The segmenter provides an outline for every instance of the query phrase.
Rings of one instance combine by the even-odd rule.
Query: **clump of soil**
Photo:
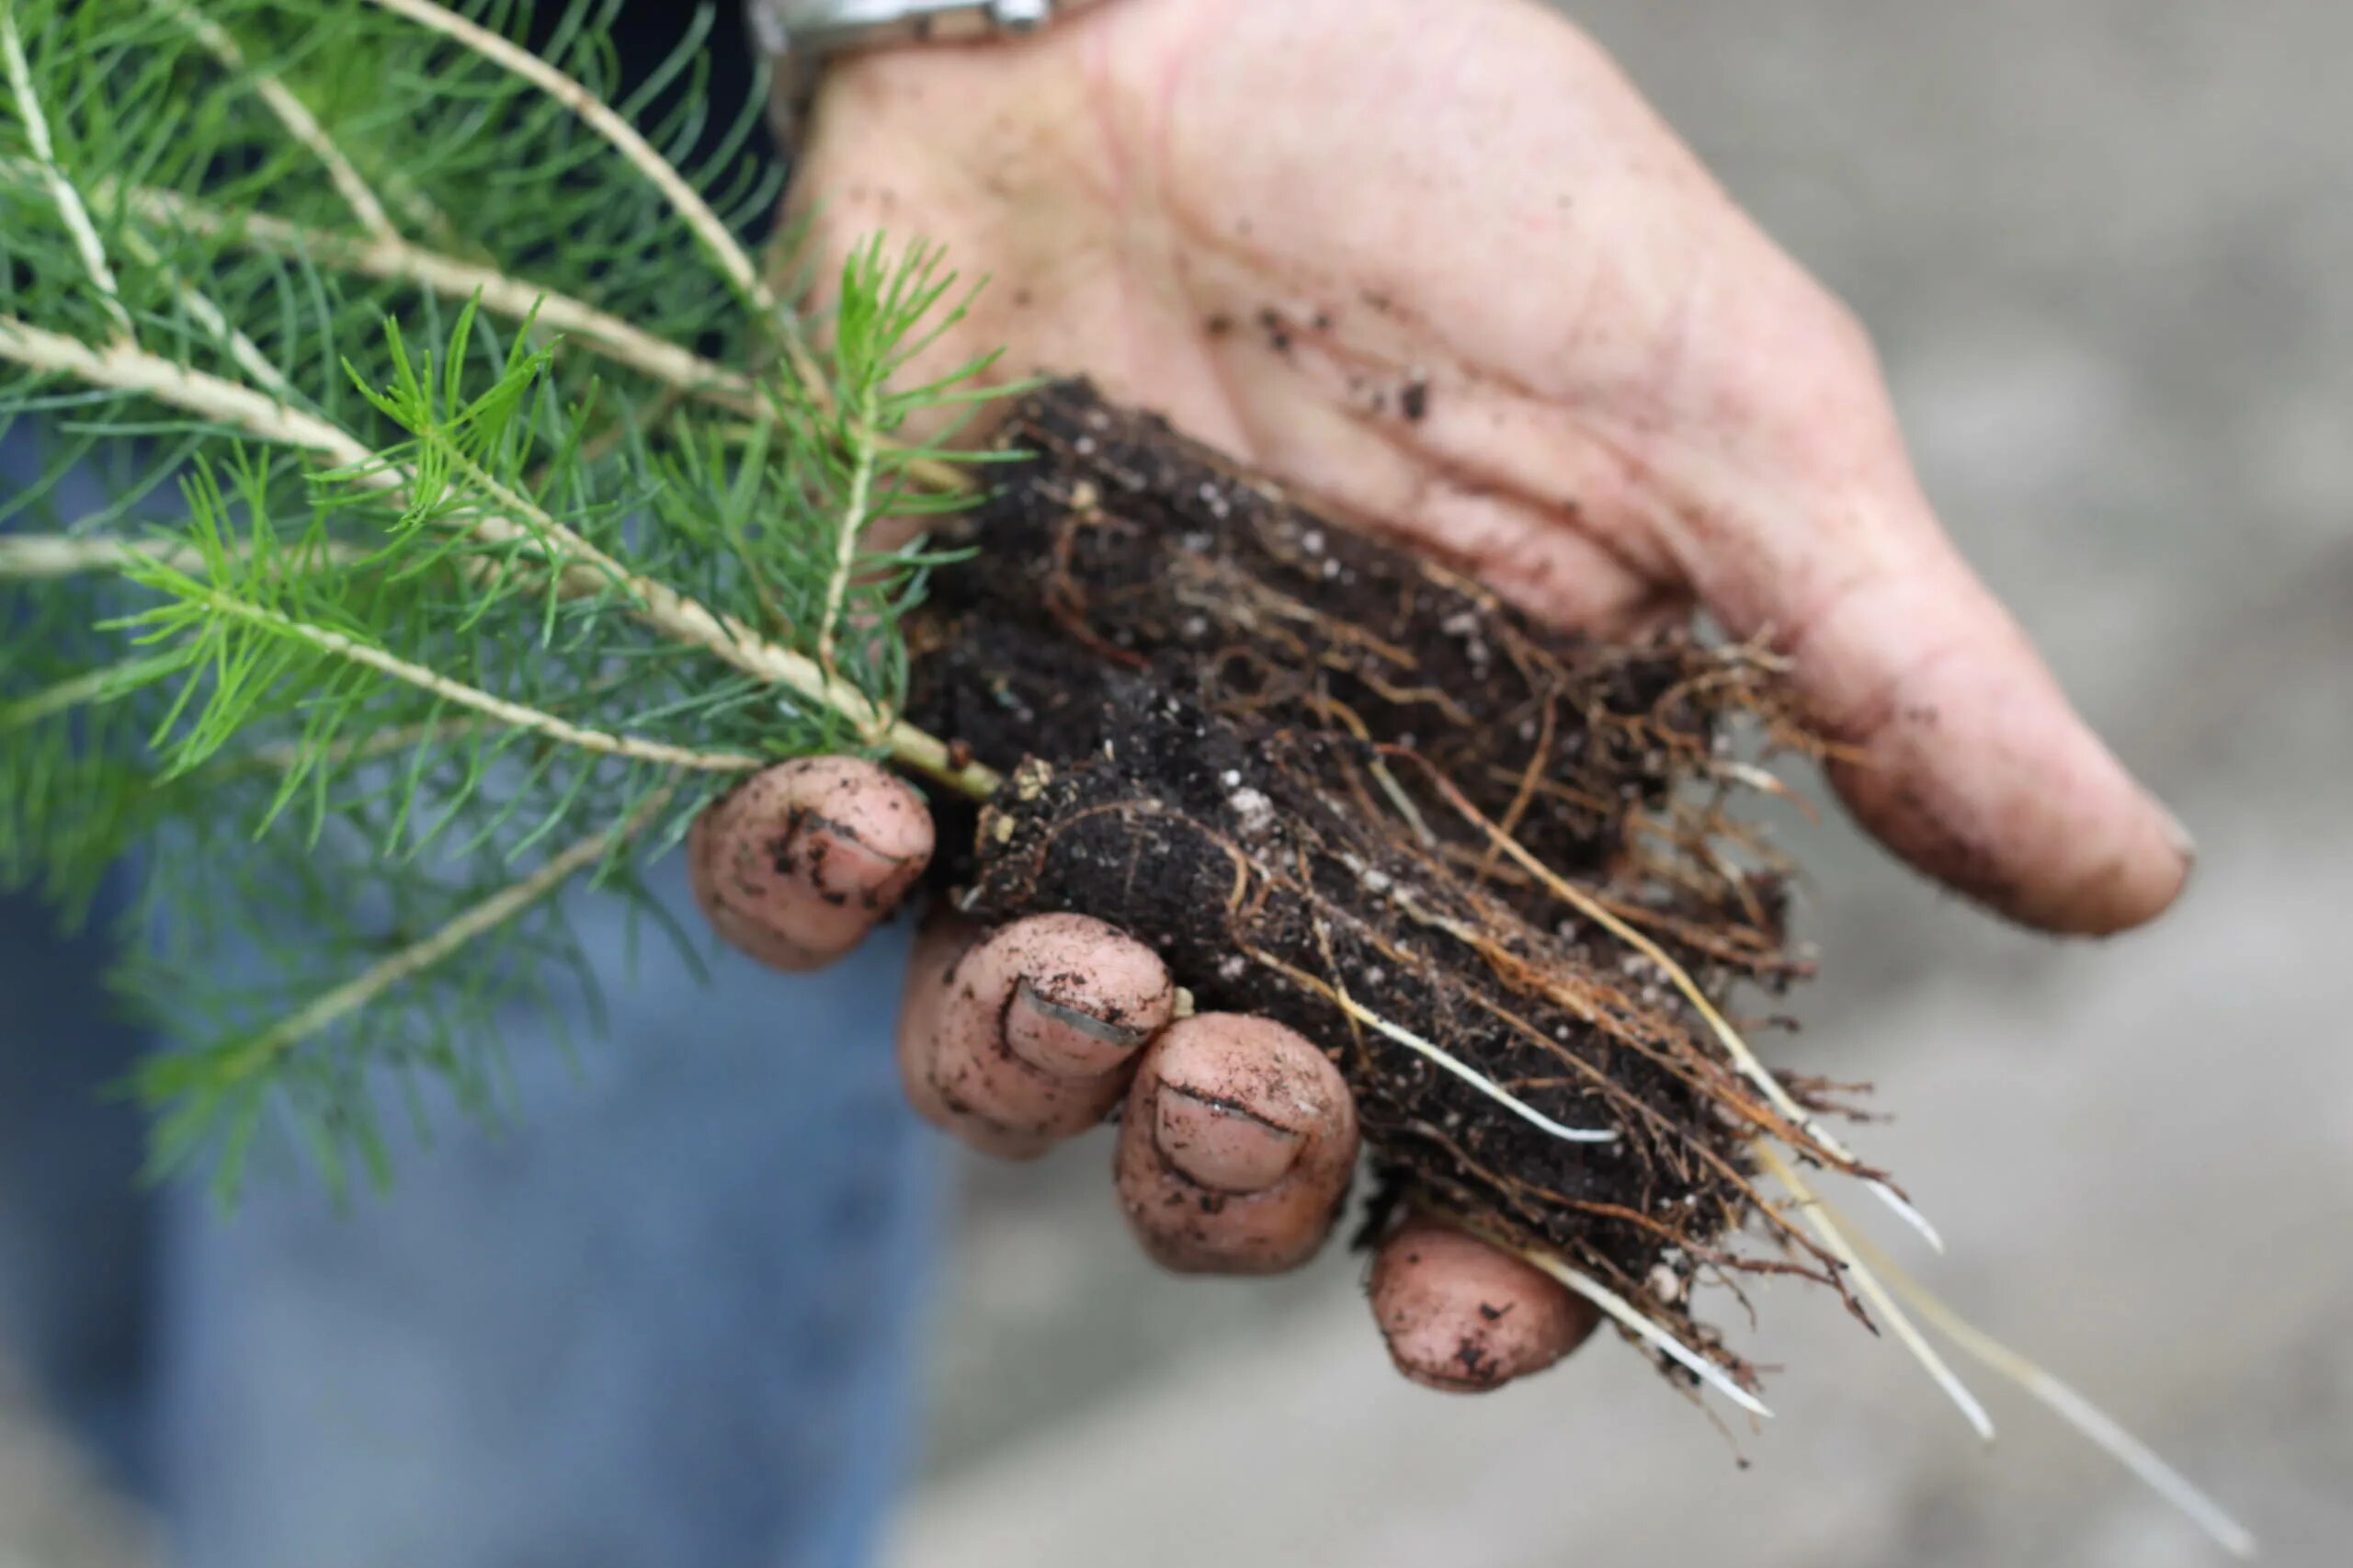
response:
[[[1837,1268],[1756,1196],[1750,1144],[1769,1135],[1817,1165],[1856,1169],[1772,1108],[1730,1057],[1659,956],[1714,1004],[1775,994],[1806,972],[1784,930],[1786,869],[1724,811],[1752,770],[1734,759],[1738,733],[1797,741],[1770,658],[1677,634],[1616,647],[1550,631],[1441,565],[1372,540],[1075,381],[1026,398],[1004,438],[1018,453],[987,502],[963,520],[975,553],[939,574],[915,630],[912,717],[1011,777],[944,865],[964,907],[990,922],[1070,910],[1108,919],[1157,948],[1201,1007],[1275,1017],[1324,1048],[1350,1083],[1385,1195],[1455,1215],[1516,1245],[1555,1253],[1735,1379],[1752,1375],[1688,1310],[1692,1280],[1792,1270],[1840,1287]],[[1649,938],[1652,957],[1607,927],[1615,922]],[[1810,1108],[1817,1087],[1788,1081]]]

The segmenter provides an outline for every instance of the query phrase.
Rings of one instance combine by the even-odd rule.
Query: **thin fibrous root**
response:
[[[1367,1009],[1348,996],[1344,989],[1324,983],[1260,950],[1245,949],[1246,957],[1300,984],[1324,994],[1346,1016],[1424,1057],[1544,1132],[1563,1142],[1597,1144],[1617,1143],[1621,1136],[1617,1131],[1571,1128],[1541,1113],[1427,1040]]]
[[[2194,1483],[2073,1387],[1970,1324],[1906,1272],[1867,1237],[1855,1233],[1854,1244],[1885,1277],[1888,1286],[1947,1338],[1990,1370],[2017,1385],[2120,1464],[2233,1555],[2246,1561],[2258,1555],[2257,1539]]]
[[[1894,1334],[1984,1440],[1991,1443],[1995,1434],[1991,1418],[1982,1404],[1919,1331],[1862,1257],[1845,1230],[1836,1222],[1790,1162],[1768,1142],[1760,1139],[1751,1145],[1754,1155],[1788,1190],[1808,1223],[1824,1244],[1846,1265],[1855,1287],[1886,1320]]]
[[[1723,1370],[1643,1314],[1635,1306],[1551,1250],[1512,1242],[1478,1227],[1464,1226],[1467,1231],[1540,1271],[1592,1304],[1629,1332],[1697,1376],[1743,1409],[1758,1417],[1770,1419],[1772,1411]]]
[[[1556,872],[1495,824],[1435,768],[1426,770],[1457,812],[1486,835],[1494,845],[1555,895],[1655,964],[1702,1018],[1738,1067],[1785,1118],[1835,1159],[1859,1169],[1862,1163],[1792,1097],[1685,970],[1655,942]],[[1946,1245],[1937,1229],[1906,1198],[1883,1179],[1864,1176],[1869,1189],[1941,1254]]]

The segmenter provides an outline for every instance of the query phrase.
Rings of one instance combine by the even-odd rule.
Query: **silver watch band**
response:
[[[768,60],[773,79],[773,105],[779,141],[790,150],[824,62],[841,54],[894,44],[929,42],[968,42],[1035,30],[1060,17],[1086,8],[1097,0],[748,0],[749,17],[756,41]]]

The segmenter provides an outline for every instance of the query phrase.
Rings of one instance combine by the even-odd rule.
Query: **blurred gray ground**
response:
[[[1808,920],[1826,960],[1794,1058],[1875,1080],[1904,1119],[1866,1136],[1944,1224],[1954,1256],[1922,1270],[1968,1312],[2077,1381],[2249,1518],[2279,1564],[2342,1563],[2353,1531],[2353,990],[2345,947],[2353,880],[2353,6],[2319,0],[2005,0],[1961,6],[1881,0],[1579,0],[1569,9],[1604,40],[1745,203],[1867,318],[1881,347],[1928,486],[1965,549],[2032,631],[2085,710],[2198,832],[2203,860],[2187,904],[2157,931],[2106,946],[2045,944],[1998,927],[1910,880],[1844,829],[1788,828],[1820,875]],[[1761,1357],[1785,1364],[1745,1473],[1712,1430],[1611,1341],[1529,1386],[1475,1402],[1412,1391],[1390,1375],[1346,1256],[1278,1284],[1165,1280],[1134,1257],[1113,1210],[1099,1141],[1039,1170],[974,1170],[953,1297],[941,1310],[934,1464],[904,1527],[899,1568],[1246,1568],[1310,1562],[1461,1568],[1738,1561],[1756,1568],[2059,1562],[2162,1568],[2220,1557],[2035,1406],[1978,1378],[2004,1430],[1989,1456],[1905,1358],[1800,1288],[1768,1292]]]
[[[2197,830],[2204,858],[2187,905],[2158,930],[2109,946],[2052,946],[1999,928],[1913,882],[1841,829],[1789,828],[1820,874],[1810,922],[1828,961],[1796,1051],[1810,1066],[1873,1077],[1905,1119],[1868,1137],[1944,1224],[1954,1256],[1924,1271],[1967,1312],[2077,1381],[2249,1518],[2278,1564],[2341,1563],[2353,1523],[2353,1062],[2346,1024],[2353,850],[2353,6],[2328,0],[1580,0],[1574,7],[1762,221],[1860,310],[1879,338],[1929,488],[1967,551],[2037,636],[2084,709]],[[935,1453],[903,1528],[898,1568],[1245,1568],[1308,1562],[1462,1568],[1739,1561],[1754,1568],[2062,1563],[2167,1568],[2218,1557],[2039,1409],[1980,1379],[2005,1432],[1988,1456],[1904,1358],[1804,1290],[1766,1294],[1774,1423],[1741,1442],[1750,1471],[1630,1353],[1604,1340],[1553,1376],[1480,1402],[1407,1389],[1389,1374],[1346,1256],[1278,1283],[1176,1282],[1153,1274],[1120,1233],[1099,1141],[1040,1167],[969,1172],[969,1215],[937,1346]],[[69,1459],[10,1415],[0,1386],[0,1564],[124,1562],[135,1554]]]

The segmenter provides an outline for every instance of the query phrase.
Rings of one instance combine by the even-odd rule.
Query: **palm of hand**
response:
[[[1006,345],[1006,373],[1078,370],[1367,523],[1443,556],[1557,622],[1620,634],[1703,606],[1737,636],[1771,636],[1789,654],[1817,725],[1847,749],[1833,780],[1869,829],[1924,869],[2019,918],[2062,930],[2109,932],[2160,912],[2188,874],[2187,841],[2071,711],[2028,644],[1946,541],[1914,480],[1868,344],[1848,315],[1744,217],[1591,42],[1530,0],[1119,0],[1020,45],[877,54],[837,68],[820,101],[796,192],[831,253],[879,228],[941,242],[965,273],[995,279],[941,358]],[[917,1108],[983,1149],[1024,1156],[1091,1124],[1124,1095],[1120,1189],[1147,1246],[1179,1267],[1280,1267],[1314,1248],[1345,1183],[1355,1135],[1342,1085],[1306,1042],[1246,1019],[1195,1019],[1159,1035],[1104,1033],[1102,1017],[1159,1017],[1171,980],[1152,955],[1111,932],[1022,924],[974,946],[969,933],[933,932],[912,977],[900,1051]],[[1543,1364],[1578,1337],[1574,1312],[1549,1284],[1457,1237],[1407,1231],[1375,1268],[1375,1306],[1402,1368],[1441,1383],[1461,1335],[1482,1337],[1490,1381]],[[876,790],[822,768],[769,802],[864,833],[878,886],[895,893],[922,851]],[[861,926],[780,884],[765,905],[718,912],[736,940],[788,965],[823,959]],[[1249,1128],[1207,1115],[1243,1061],[1286,1061],[1331,1113],[1312,1125]],[[1170,1183],[1211,1186],[1233,1198],[1215,1225],[1175,1232],[1156,1219]],[[1507,1335],[1472,1306],[1506,1298],[1530,1307]],[[724,834],[703,834],[706,885],[719,885]],[[1037,993],[1045,972],[1092,977],[1069,996]]]
[[[1195,0],[1122,0],[1016,49],[911,51],[853,62],[832,84],[813,130],[801,187],[835,244],[881,226],[940,240],[969,273],[994,277],[959,346],[1009,345],[1008,370],[1081,369],[1187,428],[1475,572],[1542,615],[1611,632],[1703,604],[1737,635],[1772,634],[1792,653],[1818,721],[1859,757],[1836,781],[1870,827],[1924,869],[2035,924],[2105,931],[2143,920],[2169,901],[2184,874],[2170,823],[2079,723],[2018,631],[1945,540],[1914,481],[1868,345],[1845,311],[1764,238],[1587,39],[1525,0],[1291,0],[1280,6]]]

